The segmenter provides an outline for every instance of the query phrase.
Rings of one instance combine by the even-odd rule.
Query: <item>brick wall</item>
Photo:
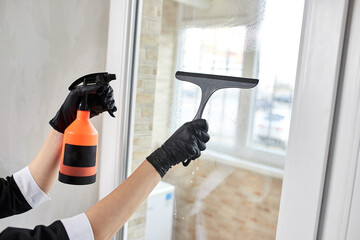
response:
[[[151,149],[151,145],[153,125],[154,108],[155,92],[157,71],[158,57],[159,40],[161,28],[162,0],[144,0],[143,3],[141,28],[139,53],[136,103],[135,122],[133,148],[132,170],[135,170],[145,158]]]
[[[162,0],[144,0],[143,2],[141,28],[139,53],[136,103],[133,147],[132,162],[132,171],[134,171],[149,154],[151,152],[154,108],[155,93],[158,57],[159,39],[161,28]],[[144,239],[145,235],[146,209],[147,205],[146,200],[133,215],[128,223],[128,240],[137,240]]]
[[[177,33],[177,22],[178,4],[172,0],[163,0],[163,10],[161,26],[161,34],[159,40],[160,45],[159,50],[157,70],[156,89],[155,100],[154,119],[153,128],[156,135],[152,140],[153,146],[157,147],[161,145],[163,141],[169,137],[170,131],[171,108],[173,97],[173,88],[175,68]]]

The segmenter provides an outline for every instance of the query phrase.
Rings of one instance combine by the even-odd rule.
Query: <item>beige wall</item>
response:
[[[156,81],[159,44],[159,39],[161,30],[162,0],[143,0],[139,53],[138,60],[138,71],[135,118],[133,147],[132,162],[132,171],[134,171],[151,152],[152,148],[153,121]],[[133,215],[128,223],[128,239],[133,240],[144,239],[145,235],[146,209],[147,205],[146,200]]]
[[[135,170],[150,152],[151,148],[151,143],[153,127],[154,106],[156,82],[159,42],[161,27],[162,0],[144,0],[143,3],[140,39],[138,62],[136,105],[133,150],[132,169]]]
[[[81,0],[49,1],[34,1],[2,0],[0,4],[0,71],[1,77],[0,100],[1,104],[0,123],[0,176],[4,177],[24,167],[34,158],[41,146],[50,128],[48,122],[56,113],[68,93],[67,87],[76,79],[84,74],[105,70],[108,23],[109,1],[85,1]],[[27,213],[0,221],[0,231],[8,226],[33,227],[38,224],[49,224],[55,220],[72,216],[85,210],[97,201],[98,189],[97,183],[89,186],[71,186],[56,182],[51,194],[51,201]],[[101,123],[100,118],[96,118],[92,121],[101,135]]]
[[[169,137],[170,131],[170,124],[172,111],[173,91],[174,76],[176,65],[175,61],[176,57],[177,35],[178,4],[174,1],[163,0],[163,11],[161,25],[161,34],[159,40],[160,47],[159,48],[159,54],[157,66],[156,87],[154,115],[153,132],[157,134],[152,139],[152,143],[153,147],[158,147]]]

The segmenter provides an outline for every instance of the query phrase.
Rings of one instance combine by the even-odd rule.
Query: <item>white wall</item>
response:
[[[34,158],[44,141],[50,126],[48,122],[55,114],[68,93],[67,87],[77,78],[88,73],[105,70],[109,6],[109,1],[87,1],[81,0],[52,1],[48,0],[38,1],[0,0],[0,176],[5,177],[24,167]],[[0,220],[0,231],[8,226],[33,227],[38,224],[49,224],[55,220],[74,215],[83,211],[96,202],[98,193],[98,184],[87,186],[74,186],[66,185],[56,182],[51,193],[52,200],[39,208],[18,216]],[[93,122],[101,135],[101,121],[98,116]]]

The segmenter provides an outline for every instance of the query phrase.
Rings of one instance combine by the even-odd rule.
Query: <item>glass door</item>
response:
[[[128,223],[126,239],[274,239],[276,235],[278,216],[286,154],[287,150],[292,106],[302,22],[304,1],[256,0],[258,1],[208,0],[197,1],[179,0],[143,0],[137,16],[141,19],[136,66],[136,99],[132,146],[132,171],[152,152],[158,147],[180,126],[194,117],[200,100],[200,92],[195,85],[178,81],[174,76],[176,71],[184,71],[255,78],[259,78],[259,85],[253,90],[228,89],[217,91],[210,99],[203,116],[209,123],[211,139],[206,150],[198,160],[194,161],[187,167],[180,165],[170,170],[159,185]],[[156,218],[162,214],[167,217]]]

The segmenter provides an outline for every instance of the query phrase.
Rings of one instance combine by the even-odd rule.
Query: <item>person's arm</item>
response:
[[[127,179],[111,193],[103,199],[98,202],[85,212],[91,224],[95,239],[108,239],[116,233],[125,223],[140,205],[147,197],[159,182],[161,178],[159,174],[149,162],[146,159],[134,172],[131,176]]]
[[[33,229],[17,228],[9,227],[0,233],[0,240],[37,240],[41,239],[52,240],[73,240],[68,238],[68,236],[64,227],[61,221],[55,221],[55,222],[48,226],[40,225],[37,226]]]
[[[49,133],[40,151],[30,164],[26,167],[15,173],[10,177],[0,179],[0,218],[8,217],[9,216],[23,213],[33,208],[50,199],[48,194],[56,178],[59,165],[59,161],[62,142],[62,134],[52,129],[50,129]]]
[[[50,191],[56,179],[58,174],[61,154],[63,138],[63,134],[57,131],[52,128],[50,128],[48,135],[40,150],[36,156],[31,162],[28,167],[32,176],[38,185],[44,193],[49,194]]]
[[[150,155],[125,181],[112,192],[85,212],[91,225],[95,239],[108,239],[116,233],[125,223],[139,206],[147,197],[170,168],[175,165],[188,159],[193,160],[199,157],[202,150],[205,150],[206,146],[205,144],[209,139],[207,122],[203,119],[199,119],[191,122],[186,123],[181,127],[159,148]]]

